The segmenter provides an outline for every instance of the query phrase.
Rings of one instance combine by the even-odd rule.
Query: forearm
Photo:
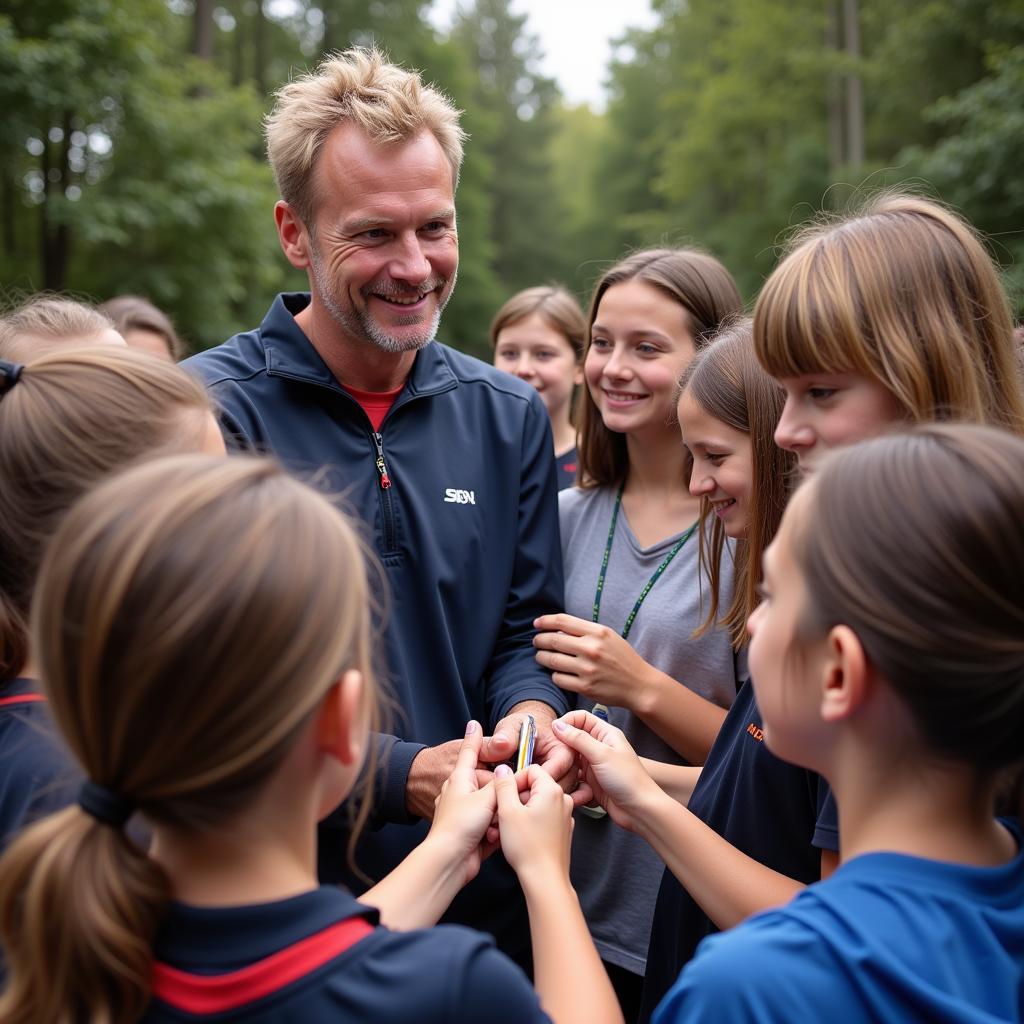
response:
[[[656,782],[658,786],[678,803],[685,807],[688,803],[701,772],[701,767],[676,765],[641,757],[640,761],[649,776]]]
[[[622,1024],[622,1017],[615,994],[587,928],[576,896],[566,876],[552,872],[521,879],[528,909],[533,950],[534,982],[543,1008],[556,1024]]]
[[[646,668],[636,690],[636,699],[630,709],[652,730],[692,764],[703,765],[726,716],[726,710],[700,696],[665,673],[645,663]]]
[[[359,897],[359,901],[379,909],[382,924],[399,931],[430,927],[436,924],[464,883],[464,866],[445,849],[442,843],[433,840],[428,836],[391,872],[372,888]]]
[[[756,912],[787,904],[805,885],[755,861],[734,847],[689,811],[681,807],[667,793],[657,793],[644,800],[644,806],[630,809],[636,831],[644,837],[676,877],[720,930],[732,927]]]

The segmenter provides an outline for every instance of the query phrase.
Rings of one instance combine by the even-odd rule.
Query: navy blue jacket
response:
[[[155,954],[160,964],[201,978],[176,982],[166,1001],[157,994],[143,1018],[143,1024],[169,1024],[186,1021],[249,1022],[327,1022],[349,1024],[419,1021],[440,1024],[487,1021],[493,1024],[524,1024],[548,1022],[526,977],[483,936],[455,927],[397,933],[382,927],[365,927],[367,934],[348,948],[326,960],[315,955],[316,943],[336,924],[358,918],[374,926],[378,914],[337,889],[323,888],[288,899],[264,904],[224,908],[202,908],[173,903],[156,937]],[[280,962],[286,951],[294,953],[313,942],[314,955],[299,956],[299,963]]]
[[[519,701],[540,699],[560,714],[569,709],[563,694],[534,660],[532,621],[537,615],[562,609],[563,595],[553,448],[546,410],[532,386],[435,341],[418,352],[410,375],[376,436],[363,409],[340,385],[293,318],[310,301],[305,294],[279,295],[260,327],[186,361],[186,368],[201,376],[219,404],[224,431],[232,448],[272,452],[292,471],[341,497],[341,504],[366,525],[367,537],[383,566],[388,587],[384,661],[389,689],[398,707],[390,728],[398,740],[383,743],[386,759],[374,822],[391,822],[361,840],[357,865],[375,880],[385,875],[423,837],[425,827],[412,827],[404,806],[409,764],[421,748],[463,736],[466,720],[476,717],[488,731]],[[516,898],[514,880],[500,858],[491,858],[454,917],[502,933],[496,907]],[[343,837],[321,831],[321,876],[326,880],[342,880],[359,890],[360,882],[346,870]],[[492,900],[482,895],[496,876],[502,876]],[[391,484],[383,488],[379,457]]]

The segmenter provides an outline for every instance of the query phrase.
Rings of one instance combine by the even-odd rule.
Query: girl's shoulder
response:
[[[269,1023],[286,1015],[291,1019],[330,1020],[344,1024],[365,1021],[473,1021],[483,1019],[516,1022],[546,1021],[534,992],[522,972],[495,949],[492,940],[468,929],[449,926],[398,933],[377,924],[377,913],[338,888],[324,887],[286,900],[242,907],[199,908],[173,904],[155,946],[159,975],[170,980],[156,989],[147,1024],[204,1019],[215,1013],[231,1012],[238,1021]]]
[[[898,854],[870,853],[846,863],[829,879],[806,888],[787,906],[759,914],[733,930],[707,938],[666,999],[653,1024],[692,1019],[745,1019],[743,1008],[758,1007],[757,1021],[780,1021],[819,1016],[822,1004],[832,1007],[831,1015],[846,1022],[922,1019],[976,1019],[988,1012],[995,1019],[1015,1019],[1019,991],[1024,975],[1018,952],[1024,945],[1024,854],[999,868],[975,868]]]

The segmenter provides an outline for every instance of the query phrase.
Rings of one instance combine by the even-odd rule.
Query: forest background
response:
[[[750,301],[777,260],[790,229],[822,209],[838,212],[876,188],[906,184],[956,206],[987,235],[1019,316],[1024,305],[1024,0],[653,0],[654,25],[617,39],[607,72],[609,102],[604,112],[566,104],[554,80],[541,74],[539,45],[510,0],[462,0],[450,31],[431,25],[429,0],[0,0],[0,285],[6,294],[53,288],[100,300],[125,292],[146,295],[170,313],[194,349],[258,324],[275,293],[306,286],[280,253],[271,216],[277,195],[264,153],[260,122],[276,88],[335,49],[375,43],[452,95],[471,136],[457,200],[461,255],[459,285],[442,325],[441,339],[486,358],[488,323],[500,303],[520,287],[562,281],[584,301],[596,276],[629,248],[657,244],[698,244],[724,260]]]

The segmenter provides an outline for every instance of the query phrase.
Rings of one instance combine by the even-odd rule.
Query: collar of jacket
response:
[[[295,322],[294,316],[307,306],[310,300],[309,293],[284,293],[277,296],[261,325],[260,334],[264,348],[268,375],[285,377],[340,390],[344,390],[312,344]],[[396,403],[402,403],[410,397],[437,394],[458,387],[458,381],[446,357],[446,349],[433,340],[418,352],[402,393]]]

